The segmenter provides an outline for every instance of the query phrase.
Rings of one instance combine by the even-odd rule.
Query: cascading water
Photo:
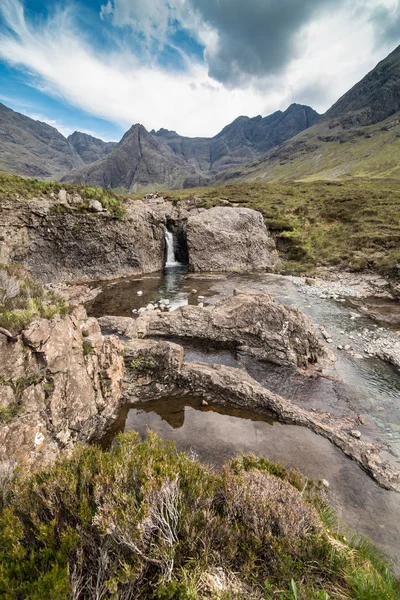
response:
[[[170,268],[180,266],[181,263],[176,260],[174,246],[174,238],[172,233],[167,228],[165,231],[166,251],[167,249],[166,256],[166,260],[165,267]]]

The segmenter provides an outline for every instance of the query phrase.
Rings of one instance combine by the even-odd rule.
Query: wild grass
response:
[[[57,314],[67,314],[70,309],[68,304],[65,299],[49,290],[47,290],[31,278],[23,266],[15,265],[0,265],[0,326],[15,334],[25,327],[33,320],[37,318],[45,318],[49,319],[53,317]]]
[[[125,213],[124,202],[124,197],[104,188],[85,185],[75,185],[37,180],[26,178],[4,173],[0,173],[0,198],[2,197],[22,201],[28,201],[34,198],[38,198],[52,194],[57,195],[61,189],[65,189],[68,193],[80,195],[83,201],[96,200],[100,202],[103,208],[108,210],[116,219],[122,219]],[[80,208],[83,209],[87,208],[84,203]],[[66,206],[63,210],[69,210]]]
[[[260,181],[242,184],[229,184],[223,187],[173,191],[165,193],[177,203],[187,197],[198,196],[203,200],[203,206],[226,205],[224,200],[229,199],[232,206],[242,206],[258,210],[263,214],[266,225],[276,238],[278,247],[286,262],[283,267],[286,272],[299,273],[309,273],[318,266],[333,266],[355,270],[374,270],[394,278],[400,277],[400,182],[393,180],[363,180],[329,182],[325,181],[274,184]]]
[[[361,550],[327,531],[320,518],[308,480],[273,463],[253,457],[240,457],[229,463],[218,473],[183,453],[178,453],[172,443],[164,443],[153,433],[142,443],[137,433],[132,432],[117,437],[117,442],[108,453],[94,446],[76,446],[70,457],[61,457],[55,465],[33,475],[22,470],[0,485],[3,491],[0,497],[0,597],[6,600],[50,598],[159,600],[242,599],[316,600],[380,599],[394,600],[399,597],[399,586],[366,545]]]

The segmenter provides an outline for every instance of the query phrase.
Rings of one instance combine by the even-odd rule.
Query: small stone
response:
[[[196,294],[197,292],[197,290],[196,289],[192,289],[191,292],[192,294]]]
[[[330,486],[329,482],[325,479],[323,479],[322,478],[321,483],[324,487],[329,488]]]
[[[337,347],[338,350],[343,350],[343,346],[339,344]]]
[[[143,295],[143,291],[137,291],[137,295],[140,296],[142,296]]]
[[[327,299],[327,296],[324,294],[322,294],[318,297],[321,299]]]
[[[97,200],[92,199],[90,200],[89,201],[88,208],[90,211],[97,212],[103,212],[103,207],[99,201]]]
[[[203,399],[201,403],[203,407],[204,406],[208,406],[208,402],[207,401]]]
[[[65,189],[60,189],[58,193],[58,198],[60,202],[61,203],[66,204],[67,202],[67,193]]]
[[[351,436],[357,439],[360,439],[361,437],[361,432],[357,430],[351,430],[350,433]]]
[[[346,351],[349,351],[351,348],[352,347],[348,344],[347,343],[344,347],[345,352]]]
[[[204,303],[203,302],[199,302],[198,305],[199,308],[203,308],[204,307]]]
[[[363,416],[362,415],[358,415],[358,421],[361,425],[365,425],[365,420]]]
[[[150,310],[151,311],[155,310],[155,306],[151,303],[150,303],[146,306],[146,310]]]
[[[328,343],[332,343],[333,342],[332,338],[327,338],[326,341]]]

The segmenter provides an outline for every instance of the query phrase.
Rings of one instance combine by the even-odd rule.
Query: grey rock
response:
[[[119,407],[124,371],[123,347],[115,337],[103,337],[96,319],[88,319],[83,309],[76,309],[71,315],[33,322],[17,339],[15,343],[6,345],[0,343],[0,361],[3,375],[13,380],[19,379],[21,383],[18,389],[13,389],[13,399],[8,392],[7,402],[17,402],[21,408],[20,414],[10,422],[0,425],[0,462],[14,458],[29,464],[53,461],[63,447],[71,447],[77,440],[90,441],[103,434],[104,430],[115,421]],[[83,338],[82,330],[87,334]]]
[[[186,232],[189,255],[189,266],[192,271],[242,271],[271,269],[277,264],[277,256],[274,250],[274,243],[265,226],[261,213],[247,208],[215,207],[198,214],[190,215],[187,221]]]
[[[333,356],[319,342],[310,320],[297,308],[275,303],[270,295],[265,293],[235,290],[235,295],[221,300],[215,304],[202,308],[195,306],[185,306],[168,313],[154,314],[152,312],[141,315],[136,323],[140,332],[139,337],[162,336],[177,338],[184,337],[248,347],[248,351],[253,353],[260,359],[280,364],[306,368],[311,363],[331,363]]]
[[[94,212],[103,212],[103,207],[99,201],[91,199],[88,206],[89,210],[93,211]]]

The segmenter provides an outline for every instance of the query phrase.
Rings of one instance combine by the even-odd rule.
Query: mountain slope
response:
[[[347,176],[393,177],[400,178],[400,45],[348,92],[338,100],[314,126],[271,150],[260,160],[233,173],[225,175],[225,179],[235,177],[245,181],[261,178],[272,181],[319,179],[332,179]]]
[[[278,111],[267,117],[258,116],[253,118],[241,116],[236,119],[213,138],[191,138],[179,136],[176,132],[172,132],[164,129],[152,133],[156,136],[164,139],[176,155],[204,171],[210,171],[211,177],[229,168],[252,161],[271,148],[281,143],[314,124],[319,119],[320,115],[310,107],[293,104],[285,112]]]
[[[82,159],[64,136],[54,128],[42,122],[34,120],[14,111],[0,103],[0,170],[16,174],[44,179],[57,179],[69,170],[83,165]]]
[[[156,186],[165,186],[173,188],[197,186],[207,184],[207,179],[191,165],[175,155],[165,142],[152,135],[141,125],[134,125],[125,135],[110,154],[90,165],[76,171],[71,171],[62,180],[73,183],[88,183],[92,185],[99,185],[107,188],[120,189],[134,191],[139,188],[144,188],[150,183]]]
[[[67,138],[86,165],[94,162],[107,155],[116,147],[117,143],[115,142],[104,142],[103,140],[81,132],[76,131]]]
[[[90,166],[68,173],[63,180],[75,183],[86,183],[127,190],[133,190],[149,187],[175,188],[207,185],[229,169],[256,159],[269,149],[298,133],[318,120],[319,116],[311,107],[293,104],[284,112],[279,111],[265,118],[260,116],[253,118],[239,117],[213,138],[192,138],[180,136],[175,132],[164,129],[148,132],[142,125],[135,125],[125,135],[121,141],[109,154]]]

